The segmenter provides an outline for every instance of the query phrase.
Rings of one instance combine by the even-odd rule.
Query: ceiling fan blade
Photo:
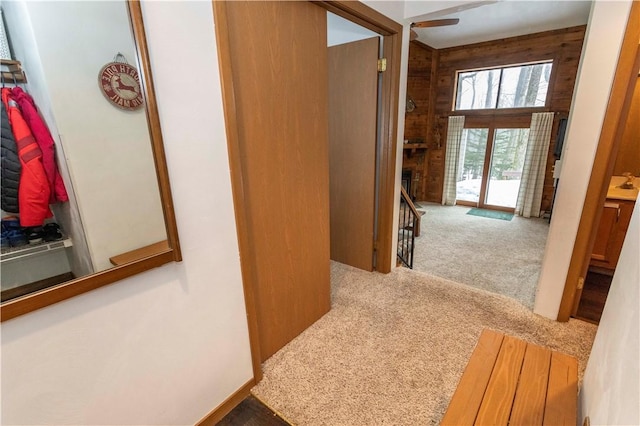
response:
[[[449,19],[444,19],[430,20],[418,22],[411,24],[411,27],[420,28],[425,28],[443,26],[454,25],[459,23],[459,18],[453,18]]]

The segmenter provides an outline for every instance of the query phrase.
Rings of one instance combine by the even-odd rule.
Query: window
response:
[[[469,110],[538,107],[545,106],[552,66],[552,62],[545,62],[533,64],[503,67],[492,69],[461,71],[457,71],[457,81],[455,103],[455,110]]]
[[[456,185],[456,198],[464,204],[485,207],[490,206],[514,209],[517,200],[528,142],[529,128],[489,128],[464,128],[462,136],[459,161],[460,165]]]

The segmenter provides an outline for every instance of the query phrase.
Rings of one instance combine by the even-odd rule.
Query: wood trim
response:
[[[35,292],[68,281],[72,280],[76,277],[70,271],[62,274],[40,280],[17,287],[1,290],[0,297],[3,302],[15,298]]]
[[[497,211],[501,211],[503,212],[515,214],[515,208],[506,207],[502,206],[487,204],[481,204],[480,208]]]
[[[3,303],[1,307],[0,316],[2,322],[79,295],[151,269],[174,261],[174,253],[170,249],[163,253],[126,265],[112,268],[86,277],[82,277],[62,284]]]
[[[238,405],[247,397],[250,395],[250,391],[256,384],[253,378],[251,379],[239,389],[230,396],[218,406],[210,412],[195,424],[197,426],[214,426],[220,421]]]
[[[456,205],[459,206],[469,207],[476,208],[478,207],[478,203],[476,202],[464,200],[456,200]]]
[[[5,302],[0,305],[1,310],[0,321],[5,321],[76,296],[173,261],[181,261],[182,259],[165,155],[154,89],[140,2],[135,0],[131,0],[127,2],[134,42],[136,49],[142,89],[146,105],[146,112],[152,146],[168,241],[170,249],[159,251],[152,256],[141,259],[135,262],[113,268],[83,277]]]
[[[575,301],[580,298],[582,292],[577,289],[578,278],[586,276],[590,255],[595,239],[598,224],[601,217],[609,182],[612,174],[621,139],[625,128],[624,124],[629,110],[640,66],[640,2],[633,1],[629,16],[606,112],[595,157],[571,259],[558,314],[557,321],[568,322]]]
[[[465,121],[464,128],[494,128],[506,129],[510,128],[515,129],[521,128],[523,129],[531,127],[532,112],[527,113],[509,114],[508,115],[498,114],[473,114],[465,115]]]
[[[393,212],[396,201],[396,161],[398,122],[399,88],[401,61],[402,27],[396,23],[398,32],[392,35],[385,36],[383,42],[383,50],[387,60],[387,71],[383,74],[380,119],[381,136],[382,146],[379,171],[380,171],[378,233],[378,255],[376,268],[377,272],[388,273],[392,270],[392,250],[394,229]]]
[[[182,259],[177,227],[166,158],[156,99],[145,31],[140,1],[128,1],[129,12],[131,19],[131,27],[139,65],[141,82],[144,88],[143,93],[146,104],[145,110],[151,139],[153,153],[165,222],[167,237],[175,261],[181,261]]]
[[[326,1],[311,1],[333,13],[351,21],[379,34],[385,36],[397,34],[402,34],[403,29],[402,25],[364,4],[358,1],[349,1],[341,0],[335,1],[330,0]]]
[[[384,36],[383,41],[383,52],[387,60],[387,71],[382,74],[382,102],[380,108],[380,116],[381,140],[382,146],[378,169],[380,173],[379,179],[378,216],[378,232],[376,270],[383,273],[390,273],[392,268],[393,224],[393,212],[396,199],[396,182],[395,178],[398,123],[399,88],[403,26],[362,3],[355,1],[312,1],[327,10]]]
[[[122,253],[109,258],[111,264],[115,266],[124,265],[138,260],[139,259],[148,257],[160,253],[170,250],[167,239],[140,248]]]
[[[246,309],[254,379],[257,384],[262,379],[263,375],[261,364],[261,357],[256,298],[257,284],[257,276],[249,234],[250,224],[247,212],[249,208],[244,191],[245,186],[242,171],[242,162],[239,141],[233,72],[231,65],[231,53],[227,15],[227,7],[225,2],[213,1],[216,38],[219,60],[219,65],[227,141],[235,219],[241,262],[241,271],[243,282],[243,289]]]
[[[454,115],[452,116],[463,115],[466,117],[477,116],[488,116],[503,117],[529,115],[539,112],[549,112],[552,110],[547,106],[542,107],[533,107],[511,108],[493,108],[470,110],[453,110],[447,113],[447,116]]]

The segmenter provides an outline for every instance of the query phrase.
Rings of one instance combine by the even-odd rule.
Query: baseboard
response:
[[[253,378],[235,392],[217,407],[196,423],[196,426],[212,426],[216,424],[230,412],[250,394],[250,390],[256,384]]]

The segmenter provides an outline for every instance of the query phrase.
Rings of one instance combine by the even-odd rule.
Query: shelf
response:
[[[23,246],[17,247],[2,248],[0,256],[0,262],[4,263],[5,262],[20,259],[31,256],[55,251],[64,249],[73,245],[71,239],[67,238],[62,240],[32,244],[28,244]]]
[[[403,149],[426,149],[428,148],[428,144],[424,143],[405,143],[407,144],[403,144]]]
[[[0,61],[1,69],[1,73],[2,79],[4,83],[26,83],[27,81],[25,73],[22,69],[20,61],[1,59]]]
[[[164,240],[138,249],[137,249],[111,257],[109,260],[114,266],[118,266],[142,259],[148,257],[168,251],[169,249],[168,240]]]

